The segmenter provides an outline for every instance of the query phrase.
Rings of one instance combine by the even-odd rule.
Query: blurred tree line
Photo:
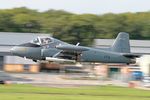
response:
[[[123,32],[122,31],[131,33],[130,34],[130,38],[133,39],[150,39],[150,12],[127,13],[116,14],[110,13],[109,13],[101,15],[87,14],[75,14],[61,10],[49,10],[44,12],[40,12],[23,7],[21,8],[8,9],[0,10],[0,31],[3,32],[25,32],[46,33],[52,33],[54,37],[65,41],[71,43],[75,44],[79,42],[83,45],[91,45],[93,39],[96,38],[115,38],[119,32]]]

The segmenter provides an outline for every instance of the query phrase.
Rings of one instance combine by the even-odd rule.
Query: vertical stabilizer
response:
[[[111,47],[111,50],[115,52],[124,53],[130,53],[130,47],[129,38],[129,34],[125,32],[120,32],[117,37],[115,41]]]

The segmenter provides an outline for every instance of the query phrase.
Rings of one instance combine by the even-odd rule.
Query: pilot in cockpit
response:
[[[47,37],[43,38],[44,37],[39,37],[35,39],[31,42],[39,45],[44,45],[48,44],[52,42],[52,39]]]
[[[49,38],[41,38],[41,44],[44,45],[49,44],[51,41],[51,39]]]

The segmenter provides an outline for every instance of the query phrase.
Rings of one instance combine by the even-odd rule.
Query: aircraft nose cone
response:
[[[10,52],[14,55],[16,52],[16,47],[14,47],[10,49]]]
[[[11,48],[10,52],[14,55],[20,56],[24,55],[25,51],[25,48],[19,47],[16,46],[16,47]]]

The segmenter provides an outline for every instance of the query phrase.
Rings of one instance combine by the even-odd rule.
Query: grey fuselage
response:
[[[34,61],[39,60],[45,60],[46,57],[53,57],[58,53],[62,51],[63,50],[61,50],[55,47],[59,45],[75,46],[76,45],[69,44],[59,40],[52,38],[53,40],[52,42],[46,45],[39,45],[31,43],[22,44],[14,47],[11,50],[12,54],[22,57],[24,57],[34,60]],[[124,56],[120,53],[111,51],[110,49],[103,49],[88,47],[83,46],[79,46],[77,47],[81,47],[89,50],[84,51],[81,51],[79,55],[80,56],[78,60],[76,61],[83,62],[92,62],[109,63],[125,63],[130,64],[128,63],[133,63],[133,59],[128,58]]]

